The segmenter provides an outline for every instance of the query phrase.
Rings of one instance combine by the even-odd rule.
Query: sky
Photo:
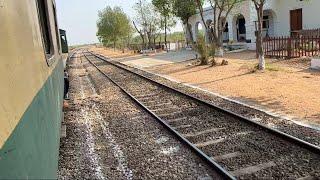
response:
[[[67,31],[68,41],[69,45],[76,45],[94,43],[98,42],[96,35],[97,29],[96,24],[98,17],[98,11],[104,9],[107,5],[112,7],[116,6],[120,6],[127,15],[131,18],[135,15],[133,8],[134,4],[139,0],[56,0],[58,19],[59,27]],[[182,31],[182,27],[179,22],[176,27],[172,31]]]

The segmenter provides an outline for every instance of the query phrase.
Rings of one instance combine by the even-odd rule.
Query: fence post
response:
[[[256,45],[256,58],[260,57],[258,55],[258,50]],[[261,44],[262,48],[263,46],[262,47],[263,43],[264,40],[262,40],[262,46]],[[257,42],[256,43],[257,45]]]
[[[286,58],[291,58],[292,54],[291,40],[290,36],[289,38],[288,36],[288,43],[287,41],[288,45],[287,52],[288,57]]]
[[[317,36],[318,45],[319,50],[318,48],[318,54],[320,57],[320,36],[318,38]]]

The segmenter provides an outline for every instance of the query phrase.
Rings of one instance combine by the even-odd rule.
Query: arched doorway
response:
[[[246,22],[245,18],[242,14],[238,14],[240,15],[236,16],[234,22],[235,20],[235,25],[236,29],[234,30],[236,30],[235,35],[236,35],[235,40],[236,38],[238,42],[245,42],[246,40]]]
[[[195,25],[195,35],[194,39],[197,40],[199,36],[205,37],[205,31],[203,25],[199,22],[198,21]]]

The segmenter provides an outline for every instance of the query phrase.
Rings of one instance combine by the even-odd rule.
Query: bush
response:
[[[199,64],[203,65],[207,65],[208,63],[208,58],[209,56],[208,49],[207,49],[205,41],[204,36],[199,35],[197,38],[197,41],[195,47],[197,52],[200,56],[200,58],[199,58],[201,63]]]

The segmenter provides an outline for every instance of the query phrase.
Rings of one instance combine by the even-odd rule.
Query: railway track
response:
[[[209,163],[226,178],[232,179],[236,178],[243,179],[261,178],[270,179],[277,179],[281,178],[290,179],[318,179],[320,176],[320,148],[314,145],[292,136],[252,121],[227,110],[217,107],[209,103],[152,80],[147,77],[138,74],[119,64],[112,62],[101,56],[88,52],[84,52],[83,54],[89,62],[118,86],[136,102],[152,115],[172,132],[181,140],[190,146],[195,152]]]

